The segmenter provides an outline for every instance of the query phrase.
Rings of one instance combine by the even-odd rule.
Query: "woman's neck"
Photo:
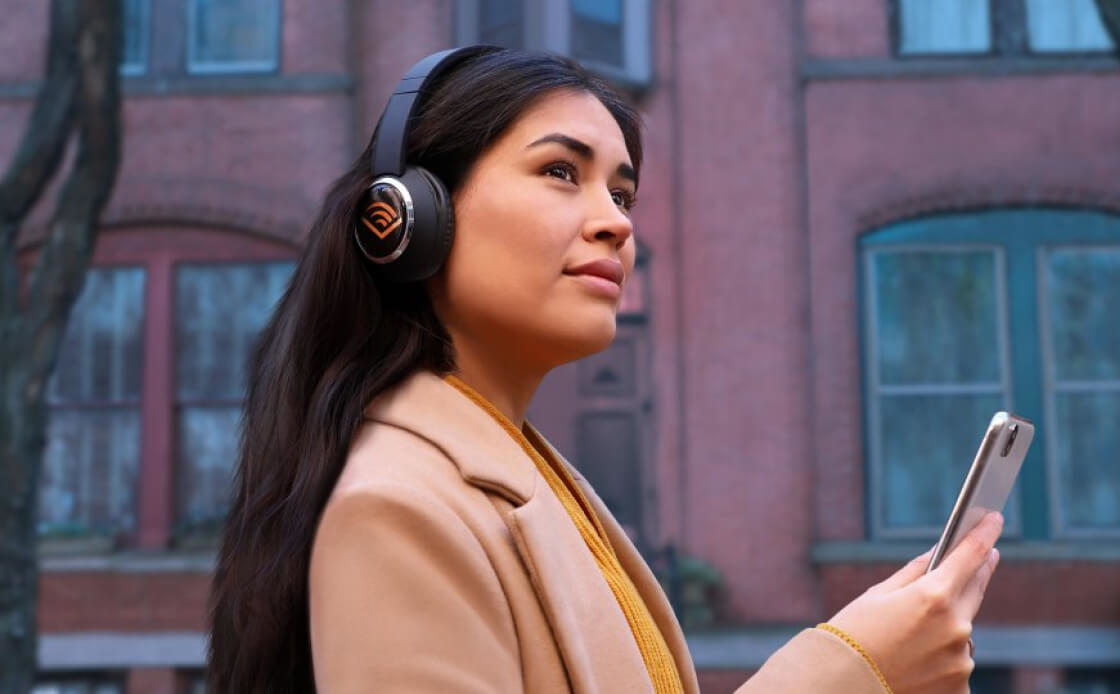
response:
[[[520,430],[523,425],[529,404],[545,373],[523,368],[498,354],[488,354],[484,359],[478,351],[456,345],[456,376],[488,401]]]

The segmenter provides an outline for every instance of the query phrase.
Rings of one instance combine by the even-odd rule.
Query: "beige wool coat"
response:
[[[568,514],[526,454],[490,415],[436,375],[421,370],[368,406],[342,473],[320,519],[310,562],[310,628],[316,684],[320,694],[399,693],[653,694],[651,684],[630,629],[612,593]],[[737,694],[883,694],[871,669],[849,646],[824,630],[806,629],[775,654]],[[681,630],[658,583],[617,522],[581,476],[571,471],[601,519],[625,571],[629,573],[673,653],[687,694],[698,694],[696,674]]]

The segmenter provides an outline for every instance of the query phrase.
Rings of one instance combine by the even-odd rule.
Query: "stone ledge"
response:
[[[800,74],[802,81],[868,80],[977,77],[1031,76],[1036,75],[1120,72],[1120,59],[1107,54],[1061,57],[1025,57],[1003,58],[970,57],[952,58],[920,58],[910,57],[888,58],[808,59],[801,63]]]
[[[1047,561],[1120,562],[1120,541],[1082,541],[1029,542],[1007,541],[998,544],[1002,561],[1018,562]],[[931,547],[932,543],[885,541],[821,541],[813,544],[810,554],[811,560],[817,564],[901,563],[920,555]]]
[[[204,632],[98,632],[48,633],[39,635],[39,663],[43,670],[92,669],[120,669],[134,667],[203,667],[208,637]],[[983,666],[1009,666],[1114,667],[1120,665],[1120,628],[1037,626],[1012,627],[979,625],[975,628],[976,662]],[[769,656],[797,634],[804,626],[775,626],[768,627],[732,629],[716,632],[693,632],[686,636],[697,669],[758,669]]]
[[[976,663],[982,666],[1016,666],[1113,667],[1120,665],[1120,627],[1008,626],[977,625],[974,630],[973,639],[976,646]],[[802,627],[774,627],[770,628],[748,628],[708,633],[689,633],[687,639],[697,669],[757,669],[773,653],[799,632]]]
[[[187,94],[192,95],[209,94],[213,95],[314,94],[349,93],[354,90],[354,79],[347,73],[324,73],[319,74],[241,75],[220,74],[216,75],[148,76],[122,77],[120,84],[124,96],[158,96]],[[0,100],[11,99],[34,99],[39,91],[41,80],[0,82]]]
[[[39,558],[40,573],[112,572],[117,573],[212,573],[216,565],[216,554],[212,552],[201,553],[155,552],[122,552],[100,555],[70,556],[46,556]]]
[[[200,632],[166,632],[144,633],[98,632],[52,633],[41,633],[38,638],[38,657],[40,669],[46,671],[128,669],[135,667],[155,667],[200,668],[205,666],[208,641],[207,634]]]

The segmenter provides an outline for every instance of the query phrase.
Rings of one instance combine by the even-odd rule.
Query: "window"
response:
[[[1014,690],[1012,672],[1010,668],[986,666],[988,667],[977,667],[970,678],[969,685],[971,694],[1012,694]]]
[[[204,673],[196,670],[191,670],[187,671],[181,671],[179,679],[182,684],[182,690],[184,694],[206,694],[206,678]]]
[[[1093,247],[1052,247],[1042,252],[1043,324],[1046,377],[1045,388],[1047,419],[1052,423],[1050,443],[1058,484],[1057,524],[1060,528],[1076,530],[1120,528],[1120,422],[1120,324],[1116,319],[1120,314],[1120,245]]]
[[[902,55],[971,55],[982,54],[1008,56],[1035,54],[1111,52],[1112,44],[1093,0],[897,0],[894,6],[898,52]]]
[[[280,13],[280,0],[188,0],[188,71],[193,73],[254,72],[274,71],[278,65]]]
[[[622,69],[624,65],[623,46],[623,0],[569,0],[569,46],[572,57],[591,64],[606,65]]]
[[[40,479],[39,534],[45,537],[60,537],[97,535],[109,537],[135,529],[135,500],[140,444],[140,393],[145,272],[137,268],[97,268],[89,271],[62,340],[57,365],[48,387],[49,419],[47,445]]]
[[[1120,694],[1120,669],[1110,668],[1079,668],[1067,670],[1061,694]]]
[[[650,79],[650,57],[649,0],[558,0],[554,3],[543,0],[463,0],[457,4],[457,32],[460,45],[482,42],[511,47],[538,49],[570,56],[607,78],[632,86],[646,85]]]
[[[234,461],[237,457],[238,435],[246,380],[245,365],[255,341],[287,283],[294,264],[280,263],[181,265],[176,274],[176,341],[178,428],[178,535],[214,534],[225,515]]]
[[[991,49],[989,5],[985,0],[900,0],[898,9],[900,18],[899,51],[905,54],[934,53],[984,53]]]
[[[1027,7],[1029,46],[1033,52],[1083,52],[1111,50],[1112,44],[1093,0],[1064,0],[1057,2],[1050,0],[1026,0]]]
[[[123,0],[121,7],[122,17],[122,30],[121,73],[125,75],[138,75],[146,72],[148,60],[148,48],[150,29],[150,0]]]
[[[1078,536],[1120,537],[1120,431],[1120,322],[1120,217],[1084,211],[1005,210],[911,220],[880,229],[861,239],[867,434],[870,471],[869,515],[872,534],[883,537],[935,535],[947,515],[992,412],[1010,409],[1036,422],[1036,438],[1007,511],[1009,532],[1031,539]]]
[[[524,47],[524,11],[523,0],[479,0],[477,9],[479,42],[509,47]]]

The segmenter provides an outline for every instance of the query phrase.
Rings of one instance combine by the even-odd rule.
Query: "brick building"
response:
[[[991,411],[1012,408],[1036,422],[1039,432],[1008,513],[1002,563],[978,619],[976,693],[1120,692],[1120,218],[1120,66],[1089,0],[937,0],[868,0],[224,0],[126,0],[124,161],[51,393],[54,408],[42,491],[40,617],[43,692],[166,694],[198,691],[205,644],[205,600],[234,448],[243,357],[283,283],[323,191],[364,144],[390,89],[405,67],[429,51],[480,40],[569,52],[631,92],[647,118],[647,155],[637,216],[641,281],[632,283],[613,348],[549,378],[530,414],[589,476],[657,565],[675,550],[683,581],[719,575],[706,604],[684,587],[693,650],[706,692],[728,692],[797,629],[820,620],[932,543]],[[8,161],[24,128],[43,66],[48,3],[0,0],[0,159]],[[33,253],[44,209],[26,227],[22,247]]]

